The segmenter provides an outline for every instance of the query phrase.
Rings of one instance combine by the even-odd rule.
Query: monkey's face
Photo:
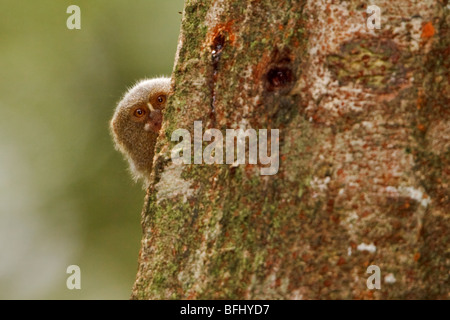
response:
[[[141,100],[131,105],[124,105],[118,109],[111,122],[111,127],[114,134],[119,140],[120,143],[131,146],[143,139],[151,139],[157,137],[161,128],[163,117],[162,112],[165,106],[167,97],[165,92],[158,92],[154,94],[150,94],[148,98],[143,101]]]
[[[129,117],[130,121],[135,123],[138,128],[142,128],[146,132],[152,132],[158,134],[161,128],[162,120],[162,110],[164,109],[167,97],[165,93],[161,92],[154,95],[150,95],[147,103],[143,104],[142,103],[134,106],[129,109]]]
[[[170,79],[161,78],[142,81],[130,90],[125,96],[119,104],[113,117],[110,124],[112,134],[116,144],[116,148],[124,154],[129,160],[132,171],[137,176],[151,172],[155,144],[161,128],[163,117],[162,112],[165,107],[170,85]]]

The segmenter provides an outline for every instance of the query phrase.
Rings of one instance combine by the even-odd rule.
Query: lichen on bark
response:
[[[448,248],[450,135],[449,131],[449,10],[447,4],[438,0],[411,2],[372,1],[382,8],[382,30],[369,30],[366,25],[366,4],[359,1],[338,2],[319,0],[242,1],[220,0],[214,1],[188,0],[185,5],[179,47],[172,77],[173,91],[165,116],[164,133],[158,143],[153,175],[142,214],[143,236],[137,277],[132,299],[315,299],[448,298],[449,252]],[[173,165],[169,153],[176,142],[170,141],[171,133],[180,127],[192,131],[195,120],[202,120],[204,128],[230,129],[235,128],[280,129],[280,170],[275,176],[261,176],[259,165]],[[383,278],[381,290],[368,290],[366,268],[372,264],[380,266]]]

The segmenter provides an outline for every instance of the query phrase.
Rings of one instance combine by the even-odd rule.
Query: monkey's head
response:
[[[142,178],[147,179],[151,172],[152,168],[155,144],[162,124],[162,111],[166,104],[167,96],[170,91],[170,78],[157,78],[153,79],[146,79],[139,82],[129,90],[118,104],[113,117],[110,123],[110,127],[116,148],[126,157],[129,162],[131,171],[135,179]]]

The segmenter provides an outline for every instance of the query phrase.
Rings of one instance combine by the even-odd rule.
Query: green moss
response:
[[[184,56],[185,54],[190,55],[197,51],[200,46],[200,42],[205,40],[205,38],[207,31],[207,26],[203,23],[205,23],[205,17],[209,9],[209,2],[205,1],[196,1],[194,2],[187,2],[185,6],[185,18],[182,23],[182,30],[184,34],[186,40],[183,44],[182,50],[180,53]]]
[[[374,90],[383,91],[398,85],[403,78],[408,67],[404,58],[403,64],[397,62],[401,57],[401,53],[394,43],[389,40],[375,40],[357,39],[341,45],[340,54],[327,55],[327,63],[334,76],[342,86],[348,83],[365,86]]]

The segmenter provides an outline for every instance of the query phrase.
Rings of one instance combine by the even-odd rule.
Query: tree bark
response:
[[[178,51],[172,78],[174,91],[165,114],[165,123],[158,143],[152,178],[142,215],[143,235],[137,278],[132,295],[132,299],[449,299],[449,165],[450,161],[449,86],[450,44],[448,25],[450,21],[447,0],[409,1],[371,1],[381,8],[381,29],[370,30],[367,26],[366,2],[310,0],[214,0],[186,0]],[[171,133],[178,128],[188,129],[193,137],[193,122],[203,120],[203,130],[216,127],[225,135],[225,129],[280,129],[280,170],[275,176],[260,176],[261,165],[175,165],[171,160],[171,150],[178,142],[171,142]],[[375,264],[381,269],[381,289],[368,290],[366,269]]]

